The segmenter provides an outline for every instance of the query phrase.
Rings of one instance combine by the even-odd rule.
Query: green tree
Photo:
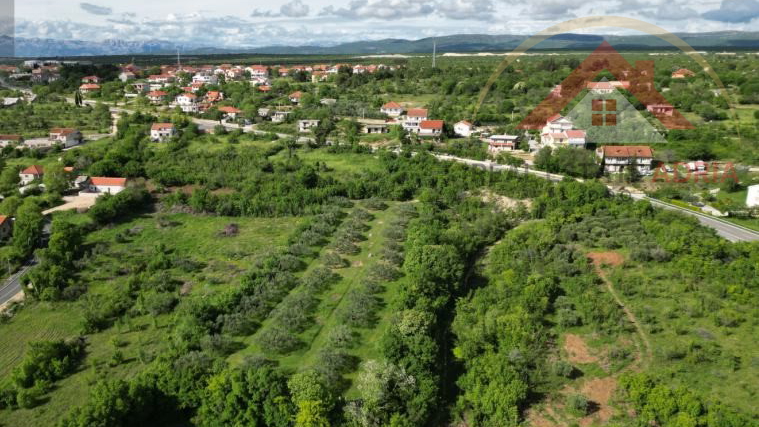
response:
[[[16,220],[14,226],[14,233],[13,244],[23,256],[29,256],[38,245],[42,236],[42,232],[44,224],[44,220],[40,206],[33,199],[26,199],[22,205],[17,209]]]
[[[66,172],[61,164],[56,164],[52,166],[46,167],[43,181],[48,192],[60,195],[70,189],[71,178],[68,172]]]

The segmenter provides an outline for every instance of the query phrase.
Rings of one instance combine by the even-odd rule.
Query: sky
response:
[[[759,18],[759,0],[720,0],[698,1],[672,0],[534,0],[527,2],[510,0],[225,0],[216,2],[205,0],[119,0],[92,0],[85,2],[66,0],[18,0],[15,4],[16,37],[64,40],[104,40],[109,39],[135,41],[162,40],[193,46],[222,47],[255,47],[279,45],[332,45],[344,42],[393,38],[414,39],[455,34],[532,34],[560,22],[583,16],[612,15],[636,18],[658,25],[672,32],[695,32],[756,29]],[[594,33],[612,34],[624,31],[609,29],[593,29]]]

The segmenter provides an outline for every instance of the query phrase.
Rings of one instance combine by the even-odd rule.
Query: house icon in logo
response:
[[[617,104],[622,99],[610,99],[609,95],[621,88],[630,92],[666,129],[694,129],[693,125],[678,111],[655,89],[653,81],[654,73],[654,61],[637,61],[634,67],[606,41],[597,48],[520,123],[519,129],[543,129],[550,120],[561,113],[564,108],[587,88],[593,96],[588,105],[588,110],[592,111],[592,126],[617,126]],[[606,70],[616,78],[616,82],[593,82],[598,75]]]

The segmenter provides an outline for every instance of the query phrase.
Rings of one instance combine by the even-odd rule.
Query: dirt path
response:
[[[593,262],[596,272],[605,284],[607,289],[614,299],[617,304],[622,308],[627,318],[634,326],[641,341],[645,347],[645,357],[643,357],[643,353],[640,348],[640,344],[636,342],[636,347],[638,347],[640,356],[639,359],[643,364],[648,365],[653,358],[652,347],[647,335],[632,311],[623,303],[612,283],[609,279],[604,269],[604,266],[616,267],[622,264],[624,260],[620,254],[613,252],[606,252],[602,253],[589,253],[588,256]]]

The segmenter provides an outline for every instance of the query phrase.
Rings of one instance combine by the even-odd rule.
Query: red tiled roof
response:
[[[607,82],[590,82],[586,85],[588,89],[613,89],[613,85],[611,83]]]
[[[148,93],[149,98],[150,97],[158,97],[167,96],[168,94],[167,92],[163,91],[152,91]]]
[[[399,104],[395,102],[389,102],[382,106],[383,109],[402,109],[402,106]]]
[[[567,138],[567,134],[563,132],[561,133],[551,133],[549,134],[551,138]]]
[[[428,117],[428,110],[426,109],[420,109],[416,108],[418,109],[412,109],[408,110],[407,116],[412,117]]]
[[[298,99],[302,97],[302,92],[298,91],[297,91],[293,93],[288,97],[292,98],[296,98]]]
[[[628,157],[649,158],[653,158],[653,150],[648,146],[604,146],[603,148],[604,157]]]
[[[218,110],[225,113],[242,113],[242,110],[236,108],[231,106],[221,106],[223,107],[219,107]]]
[[[565,132],[568,137],[571,138],[585,138],[586,136],[586,132],[582,130],[569,130]]]
[[[19,141],[22,139],[21,135],[0,135],[0,140],[7,141]]]
[[[91,183],[96,186],[116,186],[125,187],[127,182],[127,178],[98,177],[91,177]]]
[[[174,124],[170,123],[156,123],[152,125],[151,130],[159,130],[172,129],[174,128]]]
[[[70,128],[54,128],[49,132],[52,134],[57,134],[65,136],[76,132],[76,129]]]
[[[553,122],[562,118],[563,117],[559,114],[556,114],[548,118],[547,122],[549,123]]]
[[[41,175],[45,174],[44,173],[43,167],[38,165],[33,165],[28,167],[21,172],[22,174]]]
[[[420,128],[423,129],[442,129],[444,125],[444,121],[442,120],[428,120],[426,121],[422,121],[420,124]]]
[[[0,226],[4,225],[7,221],[10,221],[9,217],[4,215],[0,215]]]
[[[84,84],[80,86],[80,89],[91,90],[100,89],[100,85],[96,84]]]

